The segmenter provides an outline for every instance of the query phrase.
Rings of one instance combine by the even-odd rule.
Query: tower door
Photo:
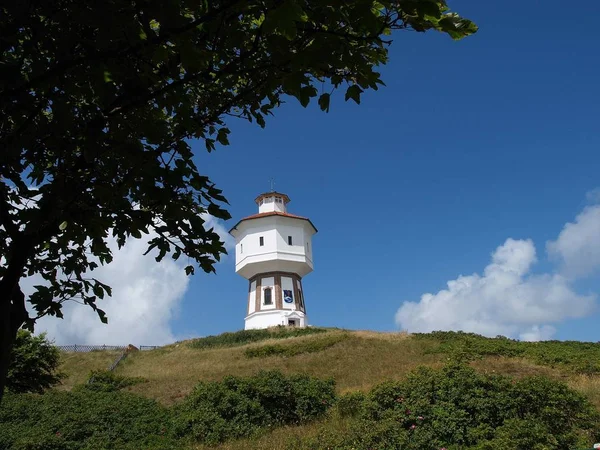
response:
[[[298,325],[296,320],[292,319],[289,319],[288,322],[288,326],[290,326],[294,327]]]

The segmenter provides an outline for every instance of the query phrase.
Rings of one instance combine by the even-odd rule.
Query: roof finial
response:
[[[273,178],[271,178],[270,181],[271,192],[275,192],[274,187],[275,183]]]

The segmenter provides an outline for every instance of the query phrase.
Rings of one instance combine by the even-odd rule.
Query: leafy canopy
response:
[[[47,314],[61,316],[61,305],[74,297],[96,309],[102,320],[107,320],[95,304],[112,290],[91,275],[93,269],[112,260],[109,238],[114,236],[120,248],[130,238],[149,237],[149,250],[159,261],[168,254],[177,259],[183,255],[209,273],[226,249],[213,229],[205,229],[206,214],[228,220],[224,195],[195,165],[189,140],[202,140],[209,152],[229,142],[228,117],[236,117],[265,126],[265,120],[286,97],[295,97],[304,107],[316,98],[321,109],[328,112],[332,93],[342,88],[346,99],[359,103],[363,92],[383,84],[376,67],[387,62],[389,38],[395,30],[440,31],[457,40],[476,32],[475,24],[449,11],[444,0],[379,1],[367,0],[230,0],[202,1],[180,0],[119,0],[95,1],[50,0],[37,2],[5,2],[1,8],[0,75],[0,262],[0,302],[7,302],[23,275],[39,274],[44,280],[29,300],[39,316]],[[194,264],[189,264],[185,272],[194,273]]]

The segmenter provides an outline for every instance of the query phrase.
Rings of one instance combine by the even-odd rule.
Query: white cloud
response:
[[[155,345],[160,345],[175,341],[176,337],[170,325],[171,320],[177,315],[179,306],[188,288],[190,277],[186,276],[183,268],[186,264],[182,261],[174,261],[168,257],[157,263],[152,255],[143,256],[151,235],[141,239],[130,239],[120,251],[113,239],[110,244],[114,259],[110,264],[100,267],[93,272],[93,276],[112,287],[113,296],[99,301],[97,306],[106,312],[108,319],[108,324],[101,323],[95,312],[89,307],[68,301],[63,307],[64,319],[53,317],[45,317],[39,320],[36,326],[36,332],[44,331],[59,344],[72,344]],[[205,217],[207,229],[213,227],[220,236],[229,251],[232,246],[232,239],[228,234],[221,222],[210,215]],[[27,294],[33,291],[33,285],[40,283],[33,277],[22,281],[22,288]]]
[[[576,218],[575,222],[566,224],[556,240],[547,243],[547,250],[551,258],[560,261],[562,273],[569,277],[577,278],[586,276],[591,274],[600,268],[600,205],[587,206]],[[594,197],[588,194],[588,198],[593,199]]]
[[[433,294],[424,294],[418,302],[405,302],[396,313],[396,323],[408,332],[427,332],[435,330],[461,330],[491,336],[502,335],[529,340],[549,339],[555,331],[551,324],[570,318],[579,318],[590,314],[595,307],[595,295],[582,296],[574,292],[569,279],[558,273],[532,274],[531,267],[537,261],[535,247],[531,240],[508,240],[492,254],[492,261],[484,270],[483,275],[475,274],[458,278],[447,283],[448,288]]]
[[[554,327],[547,325],[542,326],[534,326],[528,331],[526,331],[520,334],[519,338],[524,341],[534,342],[538,341],[549,340],[553,336],[556,331]]]
[[[596,188],[586,193],[586,199],[591,203],[600,203],[600,188]]]

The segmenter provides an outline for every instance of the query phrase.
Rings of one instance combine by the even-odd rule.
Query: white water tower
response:
[[[312,236],[318,231],[309,219],[288,213],[287,204],[291,201],[287,195],[272,191],[258,196],[255,201],[258,206],[258,213],[240,220],[229,232],[236,240],[236,272],[249,281],[249,287],[245,325],[245,329],[258,329],[281,325],[303,327],[308,325],[302,278],[313,270],[312,249]]]

